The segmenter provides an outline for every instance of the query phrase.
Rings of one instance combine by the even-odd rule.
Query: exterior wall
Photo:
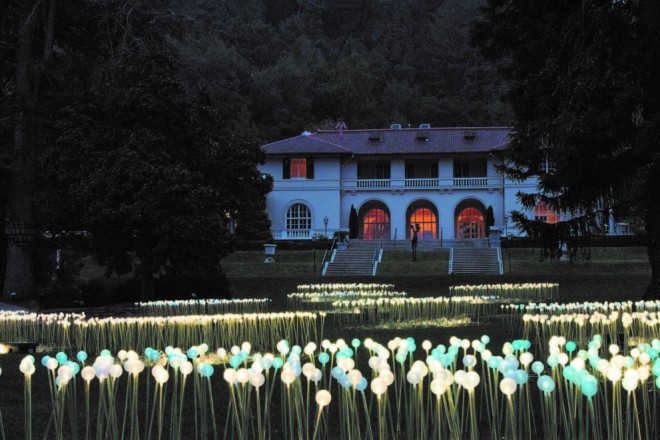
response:
[[[486,209],[490,204],[494,210],[496,226],[503,226],[501,221],[498,221],[498,213],[501,220],[502,192],[498,190],[466,190],[437,191],[426,190],[384,191],[346,191],[342,198],[342,228],[348,229],[349,213],[352,204],[359,211],[361,206],[366,202],[376,200],[383,202],[390,210],[391,239],[406,239],[409,225],[406,215],[409,206],[416,201],[425,200],[432,203],[437,209],[439,217],[439,222],[438,238],[449,239],[454,239],[455,220],[455,211],[458,204],[467,199],[474,199],[482,203]]]
[[[512,211],[519,211],[526,212],[527,218],[533,218],[534,214],[533,210],[524,210],[516,195],[520,192],[525,193],[531,193],[536,191],[536,181],[531,179],[527,181],[518,183],[505,179],[504,198],[504,208],[506,215],[505,231],[503,231],[503,235],[507,234],[514,236],[519,236],[523,234],[521,230],[520,232],[512,222],[510,216]]]
[[[358,212],[364,203],[375,200],[383,202],[390,210],[391,239],[407,239],[408,220],[406,214],[408,207],[417,200],[427,200],[435,206],[439,215],[438,236],[446,240],[454,238],[456,206],[466,199],[474,199],[482,203],[484,209],[493,206],[495,225],[504,229],[507,224],[509,233],[517,234],[507,217],[512,210],[521,210],[515,194],[519,191],[532,191],[536,185],[532,183],[517,184],[504,179],[496,170],[496,161],[492,156],[487,159],[487,178],[471,187],[455,187],[453,176],[453,157],[442,156],[437,159],[439,170],[438,177],[431,188],[424,188],[414,181],[412,187],[405,177],[405,157],[392,158],[390,162],[391,178],[386,188],[373,188],[361,186],[357,178],[357,160],[344,158],[343,165],[338,157],[316,157],[314,165],[315,179],[282,179],[282,161],[280,157],[269,157],[260,170],[273,176],[274,189],[267,197],[267,212],[272,222],[273,237],[277,239],[295,238],[302,239],[311,238],[314,234],[326,232],[323,218],[328,217],[327,235],[339,229],[348,230],[350,209],[353,204]],[[310,208],[312,216],[312,228],[306,236],[288,236],[286,230],[286,212],[293,203],[304,203]]]
[[[259,168],[261,172],[272,175],[274,182],[273,191],[267,195],[267,212],[272,223],[273,238],[280,239],[290,238],[297,239],[311,238],[315,233],[325,233],[324,217],[328,218],[327,230],[329,235],[335,230],[340,228],[340,218],[337,210],[340,205],[340,165],[339,158],[315,158],[314,165],[314,179],[282,179],[282,159],[274,157],[267,159],[266,163]],[[286,214],[289,207],[296,203],[304,203],[310,208],[312,217],[312,229],[307,236],[286,237]]]

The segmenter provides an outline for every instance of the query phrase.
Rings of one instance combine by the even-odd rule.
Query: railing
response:
[[[300,240],[309,239],[313,236],[313,231],[309,229],[290,229],[286,230],[280,230],[279,238],[277,234],[273,234],[274,236],[280,239]]]
[[[493,176],[485,177],[457,178],[450,177],[438,178],[389,179],[368,179],[346,180],[342,180],[342,189],[350,191],[361,190],[395,189],[410,190],[439,189],[448,189],[491,188],[502,188],[502,181],[501,177]]]
[[[448,272],[451,276],[452,273],[453,267],[453,251],[454,251],[453,247],[451,248],[450,249],[448,267]]]
[[[405,179],[404,186],[408,188],[436,188],[440,186],[440,179],[436,178],[414,178],[410,179]]]
[[[390,179],[360,179],[356,181],[357,183],[357,188],[389,188],[391,183]]]
[[[372,259],[372,276],[376,275],[377,266],[380,259],[380,254],[382,250],[382,236],[379,240],[379,242],[378,247],[375,249],[373,258]]]
[[[617,235],[634,235],[634,231],[632,226],[628,223],[620,222],[622,223],[616,223],[614,226],[614,234]]]
[[[325,250],[321,264],[321,265],[322,276],[325,276],[330,259],[329,258],[326,262],[326,256],[327,258],[329,251],[331,256],[333,251],[336,244],[337,239],[336,236],[333,240],[330,248]]]
[[[501,276],[504,272],[503,271],[503,262],[502,258],[501,247],[498,246],[497,248],[497,252],[499,267],[499,273]]]
[[[453,178],[453,187],[467,187],[471,188],[476,187],[484,187],[488,185],[488,177],[475,177],[471,178]]]
[[[323,229],[286,229],[280,230],[272,229],[271,232],[274,239],[279,240],[308,240],[312,239],[316,235],[321,236],[321,235],[325,236],[326,231],[329,235],[334,232],[334,230],[330,231],[330,230],[327,231]]]
[[[382,236],[378,242],[378,246],[374,251],[374,256],[371,260],[371,268],[372,266],[371,274],[372,276],[376,276],[376,268],[378,268],[378,260],[379,260],[378,256],[380,253],[380,251],[383,246],[383,240]]]

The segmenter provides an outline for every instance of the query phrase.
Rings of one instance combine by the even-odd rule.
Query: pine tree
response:
[[[349,217],[349,239],[357,239],[359,232],[359,223],[357,211],[352,204]]]

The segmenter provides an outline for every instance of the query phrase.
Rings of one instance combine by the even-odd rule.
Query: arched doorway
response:
[[[369,201],[362,205],[359,212],[360,224],[359,238],[366,240],[390,239],[390,214],[389,210],[385,204],[379,201]]]
[[[477,239],[486,237],[485,230],[485,209],[483,204],[477,200],[473,199],[463,200],[456,208],[455,213],[455,239]]]
[[[418,234],[418,239],[423,240],[433,240],[439,238],[439,229],[438,225],[439,221],[439,215],[436,206],[432,203],[426,200],[419,200],[414,202],[408,207],[406,215],[407,222],[406,227],[407,232],[406,235],[407,238],[412,238],[412,232],[409,225],[420,225],[420,231]]]

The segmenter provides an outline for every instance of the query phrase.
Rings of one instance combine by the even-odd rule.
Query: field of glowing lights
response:
[[[0,312],[0,341],[38,341],[41,349],[34,355],[11,353],[0,356],[2,398],[0,402],[0,434],[3,439],[32,438],[77,439],[376,439],[549,438],[608,439],[659,438],[660,428],[656,415],[660,390],[660,302],[562,302],[562,287],[555,283],[452,285],[445,296],[414,297],[392,284],[343,284],[302,284],[287,295],[285,310],[275,310],[269,298],[222,300],[161,301],[135,304],[133,317],[94,317],[81,313]]]

